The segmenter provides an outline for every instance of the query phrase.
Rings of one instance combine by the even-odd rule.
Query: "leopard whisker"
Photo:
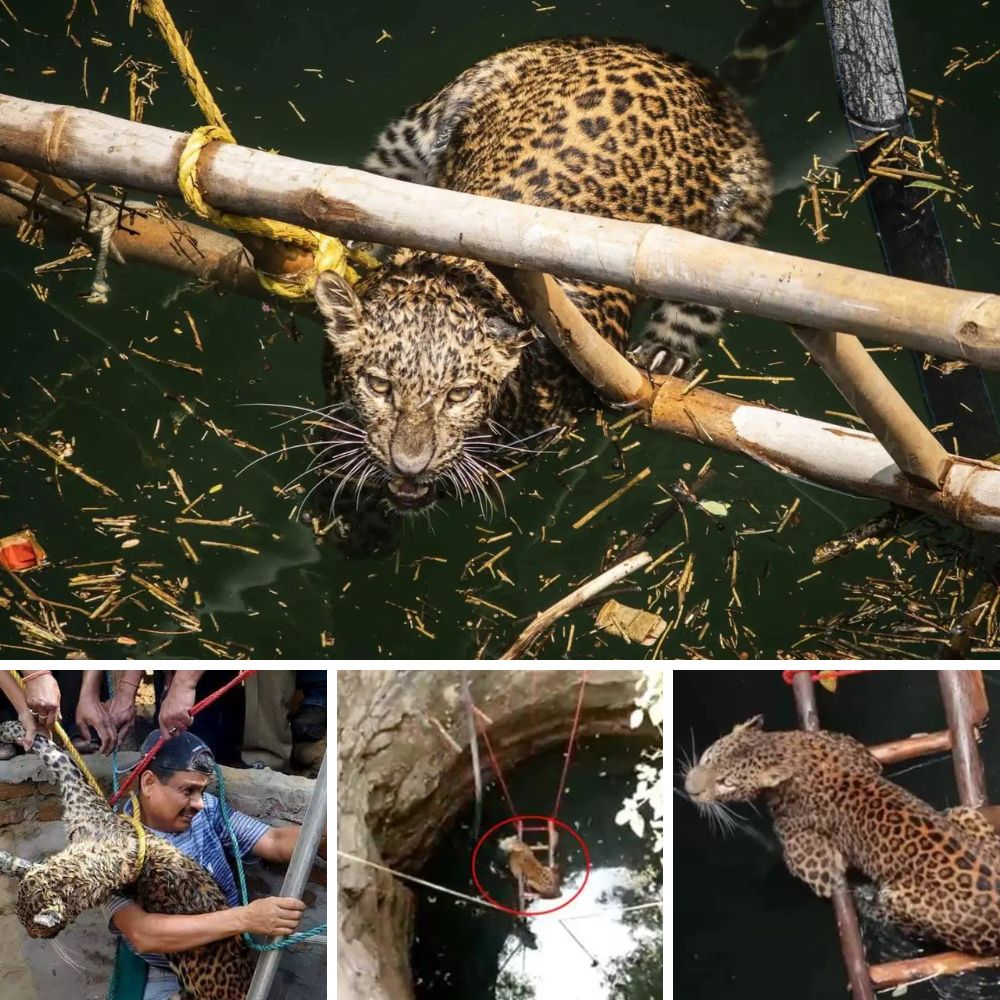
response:
[[[236,474],[237,477],[255,465],[266,459],[274,457],[299,448],[313,448],[318,446],[327,445],[333,446],[342,443],[346,444],[348,442],[330,441],[322,441],[318,442],[309,442],[301,444],[283,446],[253,460],[241,468]]]
[[[334,492],[330,507],[331,514],[333,513],[339,495],[350,480],[351,476],[355,474],[357,470],[363,467],[365,462],[371,461],[367,454],[363,454],[341,474],[341,481]]]
[[[332,471],[326,475],[332,475],[335,471],[354,458],[361,446],[355,444],[347,454],[336,455],[327,462],[316,465],[314,460],[305,470],[294,477],[280,489],[284,492],[296,483],[311,473],[323,469],[328,469],[333,466]],[[340,463],[335,466],[334,463]]]

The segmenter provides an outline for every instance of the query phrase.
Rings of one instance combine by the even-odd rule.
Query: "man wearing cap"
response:
[[[218,799],[205,790],[214,772],[214,759],[207,745],[191,732],[182,732],[167,741],[137,783],[142,823],[152,834],[164,838],[211,873],[227,897],[231,908],[206,914],[174,915],[146,912],[134,899],[115,895],[104,905],[111,932],[122,936],[128,948],[147,962],[150,971],[142,1000],[166,1000],[180,989],[163,953],[184,951],[246,932],[262,935],[288,935],[296,930],[306,905],[299,899],[268,896],[240,906],[237,887],[223,847],[232,848]],[[273,827],[245,814],[230,809],[230,819],[241,854],[286,864],[291,858],[301,828],[297,826]],[[142,744],[142,755],[148,752],[160,737],[155,729]],[[319,853],[325,858],[325,835]]]

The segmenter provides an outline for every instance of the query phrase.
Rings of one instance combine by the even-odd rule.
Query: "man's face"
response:
[[[209,776],[193,771],[177,771],[163,781],[150,771],[141,776],[142,801],[142,818],[145,825],[164,832],[184,832],[190,828],[192,820],[204,807],[203,794],[210,781]]]

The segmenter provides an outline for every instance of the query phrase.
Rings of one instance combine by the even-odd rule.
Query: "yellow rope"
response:
[[[101,799],[105,798],[103,791],[82,757],[57,719],[53,728],[71,759],[90,786]],[[134,879],[138,878],[144,864],[146,851],[146,833],[139,820],[139,803],[133,792],[132,798],[133,816],[123,815],[132,825],[138,841],[138,849]],[[17,669],[10,669],[9,673],[15,679],[22,691],[26,692],[26,686]]]
[[[134,0],[157,25],[193,96],[209,124],[196,129],[191,134],[180,157],[178,176],[180,190],[188,206],[203,218],[233,231],[294,245],[311,252],[314,257],[313,267],[297,275],[267,275],[257,269],[257,276],[263,287],[273,294],[290,299],[304,299],[310,297],[319,272],[331,270],[355,283],[361,275],[348,262],[349,256],[368,269],[377,265],[375,258],[364,251],[346,248],[342,242],[332,237],[290,224],[262,218],[254,218],[218,211],[206,203],[197,186],[197,163],[202,150],[212,141],[235,143],[235,138],[162,0]]]

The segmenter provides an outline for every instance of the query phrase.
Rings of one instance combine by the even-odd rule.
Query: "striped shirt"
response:
[[[196,814],[187,830],[180,832],[164,832],[146,827],[147,831],[169,842],[183,853],[196,861],[210,873],[223,891],[230,907],[240,905],[238,890],[224,847],[232,850],[218,798],[207,791],[203,795],[204,808]],[[256,843],[270,828],[266,823],[230,808],[230,817],[237,842],[242,856],[249,854]],[[126,946],[152,966],[164,968],[169,964],[163,954],[137,952],[113,923],[113,916],[124,907],[137,901],[124,895],[112,895],[104,905],[104,913],[112,933],[122,938]]]

